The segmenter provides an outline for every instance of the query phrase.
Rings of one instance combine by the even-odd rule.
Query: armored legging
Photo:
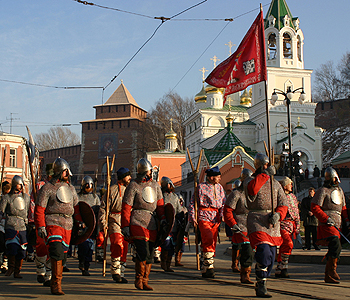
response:
[[[240,263],[242,268],[247,268],[251,266],[252,266],[253,258],[254,255],[253,250],[250,244],[251,243],[243,243],[241,244],[232,244],[232,251],[235,251],[240,250]]]
[[[134,239],[134,243],[136,250],[136,258],[142,262],[142,261],[146,261],[146,264],[150,264],[153,262],[154,250],[153,252],[154,246],[154,242],[137,239]]]
[[[261,244],[256,247],[255,259],[256,261],[256,266],[255,271],[256,277],[261,279],[269,277],[273,268],[276,252],[276,246],[271,246],[267,244]]]
[[[341,244],[340,240],[337,236],[333,236],[326,239],[328,243],[328,251],[326,255],[328,259],[328,257],[330,257],[335,259],[339,259],[341,251]]]
[[[281,255],[284,254],[289,255],[292,253],[293,245],[292,234],[291,234],[285,230],[280,230],[281,234],[281,236],[283,240],[282,244],[279,249],[279,253],[277,258],[277,262],[281,262],[282,260]]]
[[[201,247],[203,252],[214,252],[215,254],[216,244],[217,240],[218,230],[220,223],[214,223],[207,221],[199,221],[199,229],[201,233]]]

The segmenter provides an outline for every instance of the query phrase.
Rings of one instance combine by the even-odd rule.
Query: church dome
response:
[[[172,127],[172,119],[171,122],[171,127],[169,131],[169,132],[166,133],[165,136],[166,139],[176,139],[177,137],[177,135],[174,131]]]
[[[216,87],[213,86],[208,84],[205,88],[205,92],[208,93],[219,93],[223,94],[224,90],[224,88],[220,88]]]
[[[251,91],[249,91],[249,94],[246,89],[245,89],[242,94],[240,98],[240,105],[249,106],[251,106]]]
[[[227,125],[231,124],[232,125],[234,118],[233,114],[232,114],[230,110],[229,113],[226,117]]]
[[[204,84],[203,82],[203,86],[200,92],[195,95],[195,101],[196,103],[201,102],[206,102],[207,97],[206,94]]]

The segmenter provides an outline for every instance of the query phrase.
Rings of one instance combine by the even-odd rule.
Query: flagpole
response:
[[[265,91],[266,109],[267,129],[268,148],[268,152],[267,155],[269,156],[270,164],[270,165],[274,165],[274,153],[272,153],[271,137],[270,124],[270,120],[269,107],[267,93],[267,82],[268,81],[264,80],[265,86]],[[271,208],[273,214],[274,212],[274,201],[273,184],[274,176],[272,175],[270,176],[271,194]],[[264,48],[264,58],[266,62],[266,57],[265,46]],[[261,13],[263,10],[262,5],[260,2],[260,9]]]

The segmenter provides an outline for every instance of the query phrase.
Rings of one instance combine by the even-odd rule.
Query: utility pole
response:
[[[12,114],[18,114],[16,113],[10,113],[10,119],[6,119],[9,120],[10,120],[10,134],[12,134],[12,124],[13,120],[19,120],[19,118],[15,118],[11,117],[14,115]]]

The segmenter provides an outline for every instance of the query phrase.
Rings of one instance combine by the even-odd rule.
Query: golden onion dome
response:
[[[233,113],[232,115],[230,110],[229,113],[226,117],[227,124],[232,124],[234,119]]]
[[[251,95],[249,95],[246,89],[245,89],[240,97],[240,104],[243,105],[250,105],[251,103]]]
[[[203,82],[203,86],[200,92],[195,95],[195,101],[196,103],[201,102],[206,102],[207,97],[205,91],[204,84]]]
[[[172,127],[172,123],[173,119],[171,117],[170,122],[171,127],[169,131],[169,132],[166,133],[165,136],[166,139],[175,139],[177,138],[177,134],[174,131]]]
[[[213,86],[208,84],[205,88],[205,92],[208,93],[219,93],[223,94],[224,92],[224,88],[220,88],[216,87]]]

